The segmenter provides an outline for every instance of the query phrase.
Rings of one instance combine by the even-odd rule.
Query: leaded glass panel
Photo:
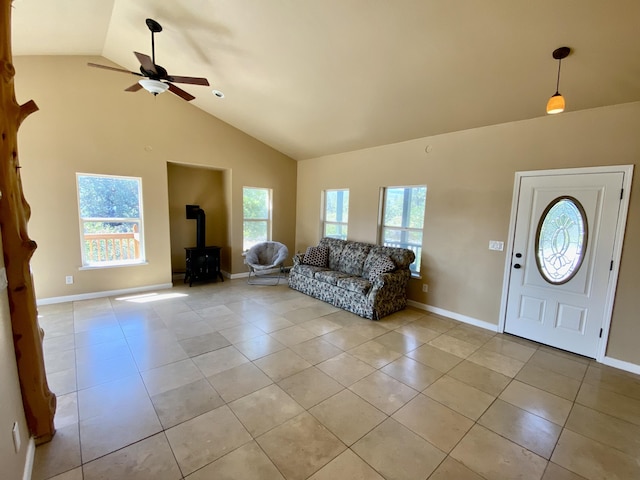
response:
[[[587,225],[584,210],[578,200],[572,197],[559,197],[551,202],[541,217],[536,234],[536,261],[538,269],[545,280],[553,284],[562,284],[568,282],[578,271],[582,263],[587,243]]]

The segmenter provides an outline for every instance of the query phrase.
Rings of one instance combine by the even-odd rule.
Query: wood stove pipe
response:
[[[199,205],[186,205],[186,219],[196,219],[197,224],[196,231],[196,248],[201,249],[205,247],[205,231],[206,229],[205,214],[204,210],[199,207]]]

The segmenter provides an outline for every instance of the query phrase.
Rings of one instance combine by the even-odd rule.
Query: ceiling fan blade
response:
[[[158,73],[155,65],[152,60],[148,55],[137,52],[134,53],[141,65],[144,70],[156,74]]]
[[[125,91],[131,92],[135,92],[143,88],[140,84],[136,82],[136,83],[125,89]]]
[[[172,82],[190,84],[208,86],[210,85],[207,79],[199,77],[195,77],[175,76],[172,75],[167,77],[167,81],[168,80]]]
[[[190,94],[189,93],[170,83],[169,84],[169,91],[179,96],[185,100],[188,101],[195,99],[195,97]]]
[[[133,75],[142,76],[141,74],[136,72],[132,72],[127,70],[109,66],[97,64],[89,62],[88,61],[87,65],[93,67],[124,73],[133,74]]]

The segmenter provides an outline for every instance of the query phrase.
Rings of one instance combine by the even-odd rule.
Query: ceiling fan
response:
[[[154,34],[162,31],[162,26],[155,20],[148,18],[146,24],[151,32],[152,53],[152,57],[138,52],[134,52],[141,65],[140,70],[141,73],[133,72],[127,70],[88,62],[88,66],[100,68],[134,75],[144,77],[124,91],[135,92],[143,88],[151,93],[155,96],[168,90],[187,101],[193,100],[195,97],[187,92],[176,86],[171,82],[197,85],[210,86],[206,78],[169,75],[166,69],[155,63],[155,49]]]

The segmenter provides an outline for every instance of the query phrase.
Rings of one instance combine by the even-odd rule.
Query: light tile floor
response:
[[[289,480],[546,479],[640,479],[640,377],[567,353],[507,335],[501,335],[410,308],[373,323],[289,289],[286,285],[274,287],[249,286],[242,280],[189,287],[181,286],[152,295],[100,299],[40,307],[46,363],[51,390],[57,394],[56,437],[36,450],[33,478],[62,480],[285,479]]]

